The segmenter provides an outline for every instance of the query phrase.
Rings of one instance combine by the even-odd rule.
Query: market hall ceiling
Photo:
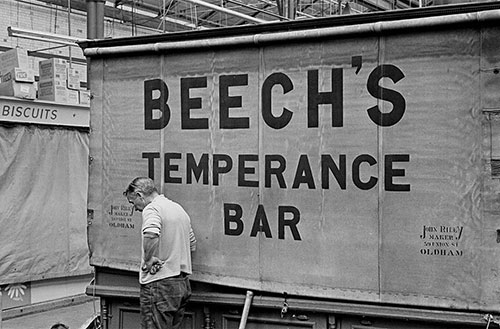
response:
[[[105,0],[105,17],[111,18],[126,22],[136,27],[144,27],[155,30],[159,33],[168,32],[218,28],[223,27],[265,23],[268,22],[306,19],[324,17],[413,8],[424,7],[443,0]],[[44,2],[66,7],[70,4],[72,9],[86,11],[86,0],[43,0]]]

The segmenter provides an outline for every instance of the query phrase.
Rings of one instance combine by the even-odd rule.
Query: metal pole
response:
[[[96,15],[95,19],[96,33],[96,38],[99,39],[103,39],[104,37],[104,13],[105,1],[100,0],[96,0]]]
[[[289,10],[288,14],[288,18],[293,20],[294,19],[296,18],[296,9],[297,11],[296,4],[296,0],[289,0],[288,5],[288,10]]]
[[[71,0],[68,0],[67,3],[67,12],[68,18],[67,16],[68,24],[68,36],[71,36]],[[69,68],[72,68],[72,49],[70,45],[68,48],[69,66]]]
[[[96,37],[96,2],[93,0],[87,0],[87,39],[95,39]]]
[[[245,329],[251,303],[252,303],[253,296],[253,292],[251,291],[247,291],[243,310],[242,315],[238,329]]]

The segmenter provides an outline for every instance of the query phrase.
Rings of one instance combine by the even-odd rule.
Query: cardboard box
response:
[[[51,101],[59,103],[79,105],[79,91],[75,90],[71,90],[67,88],[65,82],[57,79],[51,79],[53,80],[38,81],[38,99]]]
[[[39,81],[51,80],[55,80],[64,81],[66,87],[67,71],[68,65],[67,61],[62,59],[56,58],[50,58],[52,59],[44,60],[39,62]]]
[[[36,91],[34,83],[30,82],[20,82],[13,80],[8,81],[0,83],[0,95],[5,96],[11,96],[19,98],[28,99],[36,99]]]
[[[67,86],[69,89],[78,90],[86,89],[86,68],[82,67],[84,68],[68,68],[67,71]]]
[[[32,82],[32,84],[35,80],[35,75],[33,70],[29,69],[25,69],[16,67],[4,73],[2,73],[1,78],[1,82],[6,82],[12,80],[19,82]]]
[[[88,90],[79,90],[79,104],[84,105],[90,105],[90,91]]]
[[[39,81],[38,86],[38,99],[52,101],[60,103],[68,103],[68,90],[65,85],[65,83],[59,80],[53,79],[54,80]]]
[[[68,95],[67,100],[67,104],[71,104],[78,105],[79,103],[79,92],[76,90],[70,90],[68,89],[67,93]]]
[[[3,74],[13,69],[14,68],[29,69],[29,58],[26,50],[22,48],[15,48],[0,54],[0,74],[4,75]]]

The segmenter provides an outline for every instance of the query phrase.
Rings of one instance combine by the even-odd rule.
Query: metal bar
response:
[[[254,23],[260,24],[268,22],[269,21],[259,19],[239,12],[229,9],[218,6],[201,0],[183,0],[187,2],[188,2],[208,8],[214,10],[230,15],[242,18],[249,22]]]
[[[66,47],[66,45],[61,45],[57,46],[49,47],[46,48],[36,49],[36,52],[40,52],[45,51],[57,49]],[[28,55],[31,54],[29,53],[34,51],[28,51]]]
[[[67,47],[64,45],[60,45],[62,46],[48,48],[46,49],[28,50],[28,55],[31,56],[45,59],[56,58],[61,58],[69,61],[69,57],[50,53],[45,53],[42,51],[53,49],[51,48]],[[78,63],[84,65],[88,64],[87,63],[86,59],[84,59],[75,57],[72,59],[74,63]],[[1,51],[3,47],[0,47]],[[12,48],[9,48],[5,47],[5,48],[10,49]]]
[[[29,30],[18,28],[14,28],[10,26],[6,29],[8,30],[8,35],[12,37],[16,37],[46,42],[50,42],[70,46],[78,46],[76,42],[85,41],[85,39],[79,39],[73,38],[66,36],[47,33]]]
[[[234,4],[253,10],[257,11],[264,14],[269,15],[276,18],[285,20],[289,20],[289,19],[285,17],[266,10],[262,9],[249,5],[246,4],[239,1],[231,0],[225,0],[226,2]]]
[[[45,42],[49,42],[56,43],[61,45],[70,46],[79,46],[74,42],[69,42],[58,40],[51,39],[46,37],[30,35],[26,35],[21,33],[11,33],[9,30],[9,36],[12,37],[18,38],[27,39]],[[9,29],[8,27],[7,30]]]
[[[205,28],[201,26],[196,26],[196,25],[190,22],[183,20],[170,17],[167,16],[168,12],[166,5],[165,0],[163,0],[162,9],[161,7],[160,16],[164,26],[164,28],[163,32],[165,33],[165,23],[163,22],[167,21],[176,24],[188,27],[192,29],[201,29]],[[169,9],[172,4],[172,2],[170,2],[169,7]]]

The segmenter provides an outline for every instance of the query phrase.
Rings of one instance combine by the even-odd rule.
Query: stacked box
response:
[[[39,72],[40,80],[53,80],[66,81],[66,72],[68,67],[68,63],[66,60],[57,58],[53,58],[45,60],[39,62]]]
[[[0,83],[0,95],[5,96],[13,96],[18,98],[29,99],[36,99],[36,91],[34,83],[26,82],[18,82],[14,80],[8,80],[10,81]]]
[[[86,88],[86,69],[84,68],[78,68],[72,67],[74,68],[68,68],[67,73],[67,86],[69,89],[78,90],[85,90]]]
[[[10,70],[6,71],[4,71],[1,75],[1,82],[5,82],[13,80],[15,81],[22,82],[27,82],[34,83],[35,81],[35,75],[33,70],[17,67],[15,67]]]
[[[45,81],[40,81],[38,84],[38,99],[43,100],[53,101],[58,103],[71,104],[79,105],[79,91],[67,89],[65,85],[61,84],[56,80],[47,80]]]
[[[22,48],[15,48],[0,54],[0,74],[2,75],[14,68],[29,69],[29,60],[28,55],[26,50]]]
[[[42,81],[41,79],[38,83],[38,98],[42,100],[47,100],[62,103],[68,103],[68,98],[67,87],[66,89],[65,84],[57,80],[48,80]]]
[[[77,90],[68,90],[67,95],[68,95],[68,99],[67,103],[69,104],[73,104],[78,105],[79,103],[79,94]]]
[[[69,90],[73,90],[79,93],[78,94],[79,104],[86,105],[90,105],[90,91],[86,90],[87,85],[87,81],[86,77],[87,73],[86,71],[86,67],[81,66],[79,67],[74,67],[68,68],[67,73],[67,86]]]
[[[26,50],[21,48],[15,48],[0,54],[0,95],[5,96],[11,96],[28,99],[36,99],[36,90],[34,82],[34,73],[30,68],[28,55]]]
[[[80,84],[84,72],[82,69],[70,68],[68,62],[63,59],[52,58],[52,59],[41,61],[39,64],[39,87],[38,98],[42,100],[47,100],[60,103],[73,104],[80,104]]]
[[[69,95],[67,87],[67,72],[68,64],[66,60],[55,58],[50,58],[52,59],[44,60],[39,62],[39,71],[38,94],[38,99],[52,101],[60,103],[69,103]]]
[[[88,90],[79,90],[79,102],[81,105],[85,105],[89,106],[90,104],[90,91]]]

